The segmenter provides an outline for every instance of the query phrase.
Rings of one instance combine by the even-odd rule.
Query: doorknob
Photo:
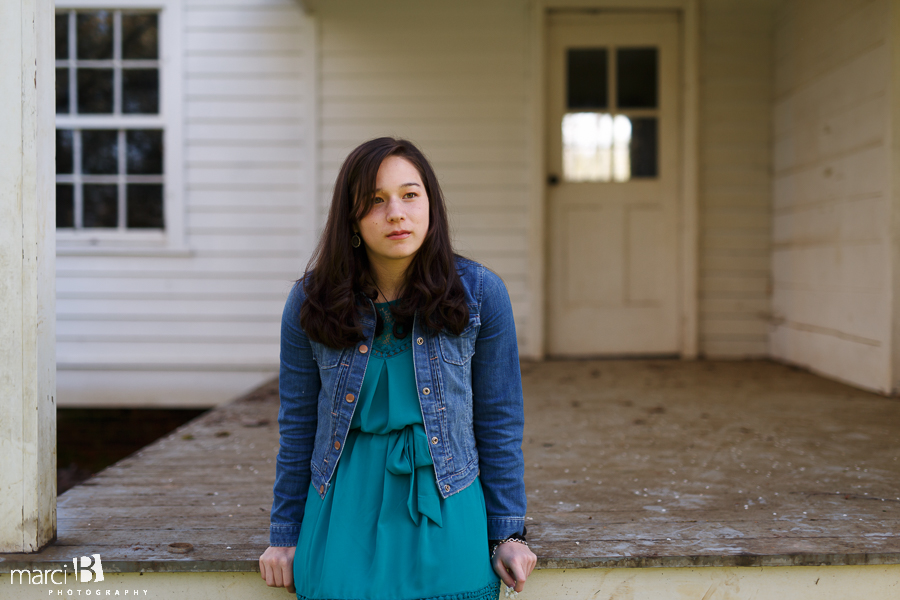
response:
[[[549,174],[547,180],[547,184],[551,186],[554,186],[559,184],[559,178],[558,176],[554,174]]]

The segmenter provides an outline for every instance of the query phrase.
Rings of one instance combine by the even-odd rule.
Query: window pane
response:
[[[566,182],[610,181],[612,172],[613,117],[607,113],[578,112],[566,114],[562,122],[563,156],[563,177]]]
[[[640,118],[630,119],[624,115],[614,115],[607,113],[579,112],[565,115],[562,122],[563,144],[563,170],[564,180],[570,182],[622,182],[637,178],[657,176],[657,118]]]
[[[87,174],[118,174],[118,132],[114,130],[83,130],[81,134],[82,142],[82,173]]]
[[[123,83],[122,112],[129,114],[141,113],[146,114],[150,113],[154,114],[159,112],[159,85],[157,69],[122,69]]]
[[[69,83],[69,69],[65,68],[56,68],[56,114],[68,114],[70,110]]]
[[[632,123],[632,130],[630,152],[631,176],[637,178],[658,176],[657,155],[657,118],[633,118]]]
[[[122,14],[122,55],[123,59],[158,59],[158,30],[156,14],[126,14]]]
[[[79,68],[77,74],[78,112],[84,114],[113,113],[113,69],[89,69]]]
[[[569,109],[603,109],[608,106],[607,91],[607,50],[600,48],[591,49],[569,49],[567,55],[567,103]]]
[[[73,156],[72,152],[73,138],[73,130],[56,129],[56,173],[61,174],[69,174],[73,173]]]
[[[72,184],[56,184],[56,228],[69,228],[74,227],[74,193]]]
[[[619,108],[655,108],[657,104],[657,65],[658,53],[656,48],[638,48],[634,49],[618,49],[617,54],[617,104]]]
[[[128,130],[126,134],[127,162],[126,172],[130,174],[163,174],[163,139],[161,130]]]
[[[55,58],[58,60],[68,59],[68,13],[61,13],[56,15],[55,22]]]
[[[128,184],[127,189],[127,228],[163,228],[163,186],[159,184]]]
[[[94,227],[113,228],[117,227],[118,215],[117,185],[106,185],[84,184],[83,189],[83,226],[87,228]]]
[[[77,31],[76,39],[77,47],[77,59],[86,60],[109,59],[113,59],[113,32],[112,13],[108,11],[98,11],[96,12],[78,12],[76,21]]]

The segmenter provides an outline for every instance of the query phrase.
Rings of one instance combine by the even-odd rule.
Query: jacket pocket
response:
[[[480,327],[480,319],[478,314],[470,315],[469,323],[464,331],[458,336],[446,331],[439,333],[439,343],[443,360],[448,363],[456,365],[464,365],[470,360],[474,353],[475,347],[475,343]]]
[[[311,342],[314,357],[320,369],[332,369],[338,366],[345,349],[336,349],[317,342]]]

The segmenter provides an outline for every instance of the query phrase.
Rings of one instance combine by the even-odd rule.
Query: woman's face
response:
[[[358,223],[358,232],[364,243],[370,263],[384,267],[404,269],[411,261],[423,242],[429,226],[429,203],[424,184],[416,167],[407,159],[397,156],[389,156],[381,164],[376,177],[375,203],[370,210]]]

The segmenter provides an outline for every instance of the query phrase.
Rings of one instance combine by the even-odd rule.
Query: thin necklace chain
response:
[[[378,291],[385,300],[386,302],[390,302],[387,298],[387,297],[380,289],[373,279],[373,283]]]

